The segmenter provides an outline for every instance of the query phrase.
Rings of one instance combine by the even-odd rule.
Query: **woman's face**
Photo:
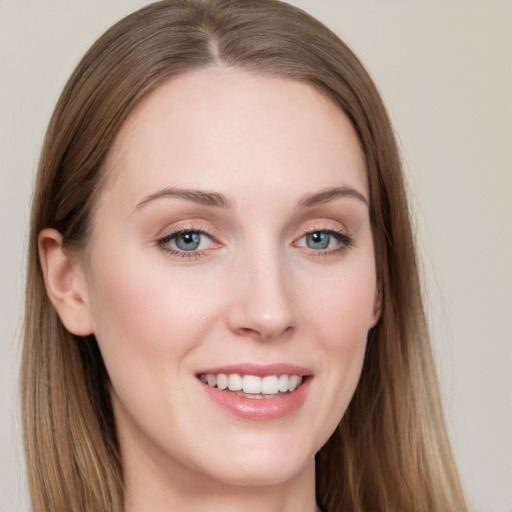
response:
[[[107,178],[94,210],[91,239],[84,265],[88,311],[112,383],[111,391],[124,460],[134,479],[138,471],[177,481],[184,475],[231,484],[280,484],[314,469],[314,455],[333,432],[354,393],[362,367],[367,334],[378,318],[378,299],[365,167],[354,131],[344,115],[312,87],[302,83],[223,69],[192,72],[166,83],[144,100],[122,129],[107,162]]]

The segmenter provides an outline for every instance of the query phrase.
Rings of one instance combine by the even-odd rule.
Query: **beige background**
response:
[[[418,229],[433,334],[449,428],[462,477],[475,512],[512,512],[512,29],[512,2],[508,0],[340,0],[297,0],[293,2],[311,12],[340,34],[369,68],[386,101],[402,145]],[[147,2],[140,0],[53,0],[0,0],[0,321],[2,336],[0,347],[0,512],[28,511],[18,422],[17,379],[25,243],[30,189],[45,127],[56,99],[73,67],[91,43],[116,19]]]

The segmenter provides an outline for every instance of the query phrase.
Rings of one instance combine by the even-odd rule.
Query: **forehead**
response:
[[[305,175],[313,183],[315,176],[328,182],[318,186],[340,186],[339,180],[353,181],[347,185],[358,185],[367,196],[366,175],[364,161],[354,129],[343,112],[310,84],[223,68],[198,70],[179,76],[163,84],[141,102],[132,113],[118,135],[107,160],[107,188],[120,181],[131,181],[132,190],[137,189],[142,193],[150,193],[152,187],[179,186],[214,189],[227,180],[232,185],[236,182],[251,187],[260,187],[264,181],[290,187],[291,171],[298,186]]]

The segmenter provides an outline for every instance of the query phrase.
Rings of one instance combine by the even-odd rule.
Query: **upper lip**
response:
[[[196,373],[197,375],[208,374],[235,374],[260,376],[261,377],[272,375],[296,375],[304,377],[312,374],[311,369],[297,365],[285,363],[259,364],[255,363],[241,363],[239,364],[232,364],[208,368],[202,370]]]

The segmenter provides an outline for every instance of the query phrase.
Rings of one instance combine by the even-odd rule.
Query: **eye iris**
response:
[[[314,249],[325,249],[329,246],[330,240],[330,234],[323,232],[316,232],[306,235],[306,243],[309,248]]]
[[[188,232],[180,235],[176,237],[175,242],[176,246],[181,250],[188,251],[196,250],[200,245],[201,237],[200,233],[194,232]]]

